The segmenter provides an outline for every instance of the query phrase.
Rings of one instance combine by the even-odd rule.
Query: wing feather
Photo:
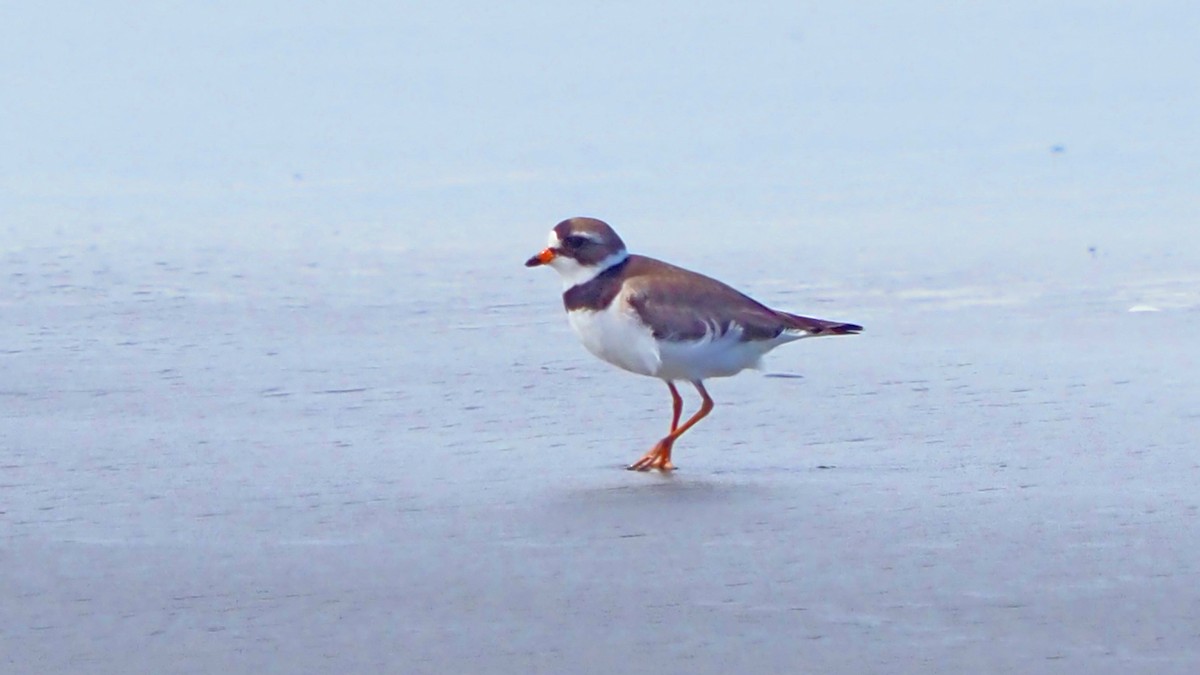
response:
[[[858,325],[807,317],[774,310],[720,281],[664,262],[641,256],[631,256],[626,274],[624,300],[652,330],[656,338],[675,341],[693,340],[723,336],[733,329],[740,330],[742,340],[773,340],[786,331],[799,331],[812,335],[855,334],[863,329]]]

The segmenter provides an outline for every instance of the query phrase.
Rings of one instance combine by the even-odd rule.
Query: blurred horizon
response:
[[[1200,154],[1193,113],[1199,107],[1200,7],[1185,2],[1101,3],[1081,2],[949,5],[942,3],[760,3],[734,9],[688,3],[437,4],[219,2],[162,6],[129,2],[16,4],[2,10],[0,72],[8,100],[0,112],[0,215],[10,242],[37,242],[63,231],[152,238],[166,232],[262,248],[334,230],[366,247],[381,239],[395,248],[453,247],[481,242],[522,251],[562,217],[590,214],[612,222],[635,247],[667,254],[681,246],[703,250],[797,246],[827,257],[869,249],[867,258],[1005,260],[1098,250],[1194,264]]]

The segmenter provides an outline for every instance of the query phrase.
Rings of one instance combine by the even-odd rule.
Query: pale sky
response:
[[[762,2],[741,6],[684,2],[453,3],[115,2],[7,3],[0,12],[0,188],[6,227],[83,220],[197,224],[289,219],[307,223],[398,223],[505,235],[516,224],[584,214],[644,225],[651,241],[695,226],[784,228],[810,223],[808,236],[909,238],[969,227],[985,240],[1015,231],[1079,238],[1092,231],[1116,237],[1132,228],[1169,243],[1198,227],[1200,174],[1200,5],[1190,2],[1079,2],[911,3]]]

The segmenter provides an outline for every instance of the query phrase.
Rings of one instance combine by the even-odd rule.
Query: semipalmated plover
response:
[[[669,433],[627,469],[672,471],[671,453],[674,442],[713,409],[714,403],[702,383],[706,378],[731,376],[747,368],[757,367],[763,355],[781,344],[812,336],[856,334],[863,329],[860,325],[812,318],[773,310],[715,279],[648,257],[629,254],[620,236],[605,221],[580,217],[562,221],[551,230],[547,247],[526,261],[526,266],[550,265],[563,277],[563,300],[570,324],[586,348],[598,357],[625,370],[665,380],[673,400],[673,414]],[[680,426],[682,400],[674,382],[681,380],[691,382],[703,399],[700,409]]]

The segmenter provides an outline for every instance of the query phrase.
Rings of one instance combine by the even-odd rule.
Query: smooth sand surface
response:
[[[717,411],[677,445],[677,474],[623,472],[667,427],[670,400],[662,384],[615,370],[586,354],[565,326],[555,275],[524,270],[520,260],[343,247],[321,240],[282,251],[82,241],[9,250],[1,349],[0,670],[6,673],[528,673],[532,672],[761,673],[1193,673],[1200,660],[1200,489],[1200,383],[1195,346],[1200,323],[1189,280],[1079,274],[1015,284],[988,277],[893,278],[819,268],[793,283],[782,257],[682,257],[782,308],[865,324],[865,335],[792,344],[773,353],[766,371],[709,383]],[[1131,305],[1169,302],[1165,311],[1129,313]]]
[[[0,21],[0,675],[678,673],[1192,675],[1200,672],[1200,231],[1197,2],[587,2],[443,3],[5,2]],[[863,336],[803,341],[772,353],[765,371],[707,383],[718,408],[676,446],[676,475],[623,472],[667,430],[670,400],[662,383],[618,371],[585,353],[563,318],[556,275],[522,267],[558,219],[582,215],[611,221],[633,250],[712,274],[783,310],[865,324]]]

